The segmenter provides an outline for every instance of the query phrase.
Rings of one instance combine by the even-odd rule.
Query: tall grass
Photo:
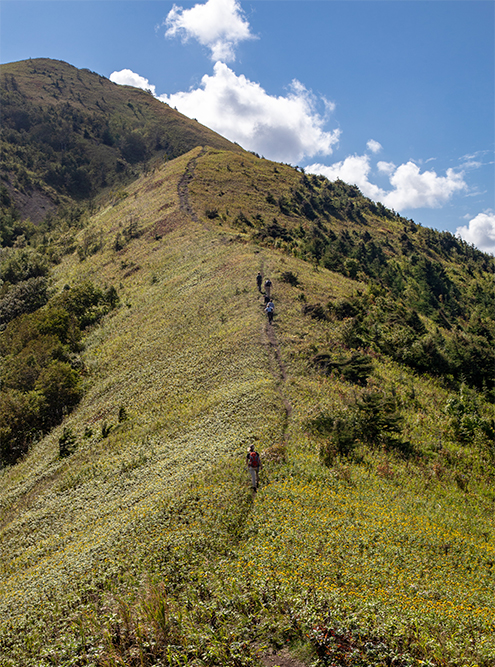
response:
[[[92,218],[90,225],[106,239],[101,250],[81,261],[76,250],[56,267],[56,287],[84,279],[117,286],[121,305],[85,338],[86,397],[59,429],[37,443],[23,461],[1,472],[0,664],[7,666],[132,665],[255,665],[285,647],[307,665],[448,665],[489,667],[495,659],[494,548],[491,522],[493,461],[487,445],[456,442],[444,412],[450,389],[374,354],[372,375],[365,390],[338,377],[321,376],[309,361],[339,340],[339,322],[314,320],[303,313],[303,297],[312,303],[350,294],[357,283],[278,252],[255,247],[223,220],[188,220],[179,210],[176,186],[186,165],[199,151],[168,164],[138,182]],[[394,394],[403,418],[403,438],[411,443],[413,454],[407,458],[359,443],[352,459],[337,456],[329,468],[320,462],[321,437],[306,432],[307,420],[326,410],[344,410],[370,387]],[[260,267],[272,280],[276,314],[270,338],[254,278]],[[260,490],[253,497],[244,465],[245,451],[254,442],[264,458]],[[75,452],[60,459],[58,443],[65,427],[75,436]],[[132,220],[137,222],[137,235],[116,251],[113,240]],[[277,279],[287,270],[298,276],[297,286]]]

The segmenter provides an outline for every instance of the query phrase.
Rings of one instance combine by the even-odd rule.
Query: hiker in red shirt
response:
[[[246,456],[246,463],[248,467],[251,477],[253,490],[256,491],[258,487],[259,481],[260,455],[255,451],[254,443],[250,446]]]

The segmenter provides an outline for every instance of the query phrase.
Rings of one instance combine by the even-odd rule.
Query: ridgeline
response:
[[[0,311],[0,527],[0,666],[96,665],[194,666],[303,665],[492,666],[495,660],[494,566],[494,327],[493,258],[447,233],[424,228],[365,198],[356,187],[327,180],[250,154],[139,90],[115,85],[94,73],[45,59],[2,65]],[[253,495],[244,463],[248,445],[255,444],[263,461],[258,492]],[[275,318],[269,327],[255,280],[258,271],[272,280]]]

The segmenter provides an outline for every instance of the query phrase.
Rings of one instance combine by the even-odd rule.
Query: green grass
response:
[[[62,203],[68,206],[91,200],[130,181],[144,171],[148,172],[157,161],[174,158],[198,146],[207,144],[224,150],[244,152],[241,148],[154,98],[151,93],[128,86],[117,85],[97,73],[73,67],[67,63],[46,58],[37,58],[2,65],[0,69],[0,92],[2,99],[2,131],[0,135],[2,154],[2,179],[9,187],[2,192],[2,213],[12,213],[11,206],[17,207],[21,218],[30,220],[37,226],[45,221],[46,213],[52,222]]]
[[[158,665],[259,665],[268,652],[286,648],[307,665],[491,666],[495,658],[493,502],[493,454],[486,442],[460,443],[454,438],[444,407],[452,391],[428,376],[421,377],[377,354],[369,386],[395,393],[404,420],[403,437],[412,443],[414,453],[409,459],[359,444],[354,460],[336,459],[328,469],[318,459],[322,439],[306,432],[306,421],[323,410],[346,409],[363,389],[335,377],[323,377],[310,364],[311,357],[340,341],[342,322],[314,320],[303,314],[302,305],[346,296],[362,285],[273,249],[256,247],[224,220],[190,220],[180,211],[176,186],[190,159],[199,155],[199,149],[145,176],[94,214],[88,226],[73,236],[76,247],[90,231],[102,236],[101,248],[81,261],[76,250],[53,269],[55,288],[85,280],[118,288],[121,304],[85,337],[86,391],[81,404],[48,436],[36,443],[22,462],[1,471],[0,664],[10,667]],[[258,269],[272,279],[276,314],[270,338],[255,280]],[[248,445],[254,441],[265,460],[259,491],[253,498],[243,460]],[[75,435],[76,452],[60,459],[58,441],[66,427]],[[138,233],[116,252],[114,238],[135,220]],[[299,276],[298,287],[279,281],[287,270]],[[493,419],[493,406],[483,403],[484,417]],[[277,176],[259,167],[259,181]],[[216,169],[215,156],[200,169]]]

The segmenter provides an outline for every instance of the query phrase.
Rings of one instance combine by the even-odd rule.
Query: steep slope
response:
[[[62,202],[80,201],[97,196],[100,191],[135,177],[152,158],[174,158],[199,145],[209,145],[226,150],[242,151],[239,147],[154,98],[150,93],[130,87],[119,86],[90,70],[80,70],[64,62],[41,58],[2,65],[0,80],[1,104],[0,143],[3,189],[2,202],[3,210],[17,210],[21,217],[39,223]]]
[[[348,346],[355,348],[373,348],[418,371],[452,377],[489,392],[495,388],[495,329],[494,325],[495,293],[493,282],[494,259],[448,233],[427,229],[364,197],[357,188],[339,181],[332,183],[322,177],[309,177],[290,167],[258,159],[250,155],[236,155],[210,150],[204,159],[198,159],[190,189],[190,208],[202,220],[214,220],[238,231],[242,238],[269,247],[273,247],[367,285],[367,291],[358,293],[344,303],[337,303],[329,294],[323,301],[306,304],[307,312],[317,319],[346,319]]]
[[[355,316],[327,308],[329,301],[345,311],[366,293],[377,304],[380,296],[366,291],[365,274],[351,276],[311,262],[303,240],[313,221],[283,209],[303,176],[295,170],[254,157],[200,148],[161,165],[111,197],[95,213],[54,240],[60,261],[51,269],[54,290],[64,294],[85,281],[116,290],[121,304],[85,333],[82,355],[85,395],[60,426],[33,444],[23,460],[1,471],[1,520],[0,659],[4,665],[233,665],[278,664],[269,651],[289,647],[291,664],[491,665],[495,657],[493,601],[493,446],[489,433],[493,410],[484,393],[455,380],[420,373],[374,346],[350,346]],[[246,447],[254,441],[263,455],[262,486],[252,496],[243,465]],[[254,278],[259,270],[272,279],[276,314],[273,328],[267,324]],[[277,217],[276,235],[256,236],[272,217]],[[336,366],[319,367],[316,357],[325,352]],[[423,327],[434,330],[437,325],[422,313]]]

